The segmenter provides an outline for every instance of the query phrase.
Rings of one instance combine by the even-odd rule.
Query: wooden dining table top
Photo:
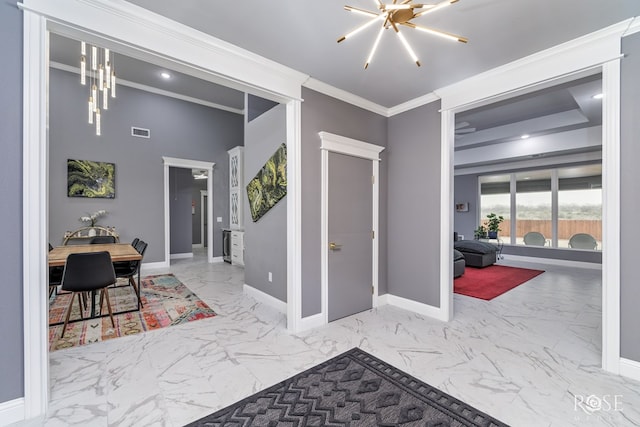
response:
[[[101,252],[106,251],[110,253],[112,261],[133,261],[142,259],[142,255],[129,243],[109,243],[107,244],[97,244],[75,245],[60,246],[53,249],[48,253],[48,263],[50,267],[60,266],[64,266],[67,258],[69,254],[76,253]]]

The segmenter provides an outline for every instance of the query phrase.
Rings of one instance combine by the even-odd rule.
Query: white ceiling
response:
[[[640,14],[640,0],[462,0],[449,7],[416,19],[415,23],[468,37],[469,44],[453,42],[409,29],[403,31],[423,65],[418,68],[409,58],[396,36],[389,30],[383,35],[376,57],[366,71],[363,67],[378,30],[371,27],[338,45],[338,38],[364,22],[367,18],[343,10],[345,4],[376,11],[376,0],[245,0],[241,2],[228,0],[184,0],[178,1],[128,0],[135,4],[302,72],[323,82],[389,108],[484,71],[573,39]]]

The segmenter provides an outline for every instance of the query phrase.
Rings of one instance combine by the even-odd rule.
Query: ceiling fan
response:
[[[372,49],[366,61],[364,68],[367,69],[373,58],[384,30],[392,28],[399,38],[407,52],[410,56],[417,66],[421,66],[418,58],[399,28],[401,26],[412,28],[417,30],[458,42],[467,43],[467,39],[463,37],[415,24],[412,20],[441,9],[459,1],[460,0],[445,0],[436,4],[429,4],[415,3],[411,0],[403,0],[399,2],[395,0],[391,3],[385,3],[381,0],[372,0],[377,4],[378,11],[376,12],[350,6],[344,6],[345,10],[369,17],[370,20],[341,37],[336,41],[339,43],[353,36],[366,28],[376,23],[381,23],[381,27],[376,38]]]
[[[469,127],[471,123],[465,122],[460,122],[455,124],[455,136],[462,136],[476,131],[476,127]]]

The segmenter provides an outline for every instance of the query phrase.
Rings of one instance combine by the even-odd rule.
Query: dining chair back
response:
[[[595,238],[591,235],[586,233],[578,233],[571,236],[568,245],[570,248],[585,249],[593,250],[597,249],[597,242]]]
[[[526,233],[523,238],[525,245],[541,246],[545,246],[546,242],[546,240],[543,234],[539,232],[533,231]]]
[[[132,240],[131,245],[132,246],[135,248],[138,243],[141,240],[137,237]]]
[[[91,244],[103,244],[116,243],[116,239],[115,236],[111,236],[107,235],[108,236],[95,236],[91,238],[90,243]]]
[[[106,251],[101,252],[85,253],[72,253],[67,257],[63,273],[61,285],[62,290],[71,292],[72,296],[68,307],[61,336],[63,337],[65,332],[72,309],[74,299],[77,295],[81,319],[83,310],[81,299],[82,294],[86,292],[94,292],[100,290],[100,310],[102,307],[103,299],[106,299],[109,313],[113,327],[115,327],[107,287],[117,281],[110,254]]]
[[[142,261],[142,257],[140,260],[131,261],[127,263],[120,263],[116,264],[115,273],[117,278],[127,278],[130,284],[133,288],[138,298],[139,307],[143,307],[140,295],[140,291],[139,282],[137,285],[134,277],[137,275],[140,276],[139,272]],[[135,248],[143,258],[148,244],[140,239],[136,244]]]

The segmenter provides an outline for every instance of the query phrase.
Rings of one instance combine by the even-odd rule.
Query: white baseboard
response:
[[[556,259],[546,258],[532,257],[516,255],[504,254],[504,260],[510,260],[514,261],[532,263],[541,264],[556,265],[568,267],[579,268],[602,270],[602,264],[598,263],[585,262]]]
[[[314,315],[308,316],[301,319],[298,326],[297,332],[301,332],[305,331],[326,325],[323,314],[319,313]]]
[[[189,253],[184,253],[170,254],[170,259],[180,259],[193,258],[193,253],[191,252]]]
[[[24,420],[25,415],[24,398],[19,398],[6,402],[0,403],[0,426],[4,426]]]
[[[158,262],[142,263],[141,267],[142,271],[151,270],[161,269],[170,267],[170,263],[169,262],[161,261],[163,262]]]
[[[387,304],[413,312],[445,322],[448,321],[440,308],[421,303],[401,297],[390,294],[386,294],[378,297],[378,306]]]
[[[192,244],[192,248],[197,248],[195,249],[204,248],[204,245],[201,243],[197,244]]]
[[[640,362],[630,360],[624,358],[620,358],[620,375],[633,379],[640,382]]]
[[[220,263],[224,262],[224,260],[222,256],[218,256],[220,257],[213,257],[212,259],[212,263]]]
[[[287,314],[287,304],[284,302],[266,293],[248,285],[244,283],[243,288],[243,293],[251,297],[257,301],[265,304],[276,309],[277,310],[282,313]]]

